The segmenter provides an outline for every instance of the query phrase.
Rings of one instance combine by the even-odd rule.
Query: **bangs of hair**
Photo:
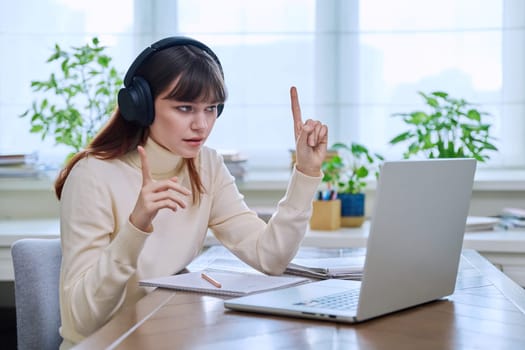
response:
[[[223,78],[218,67],[214,61],[211,65],[210,62],[201,60],[194,60],[186,69],[182,71],[178,78],[178,81],[168,96],[179,101],[188,101],[213,102],[224,103],[226,99],[226,91]]]

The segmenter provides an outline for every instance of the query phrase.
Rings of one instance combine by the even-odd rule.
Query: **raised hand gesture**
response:
[[[156,181],[152,179],[145,150],[142,146],[138,146],[137,149],[140,156],[142,172],[142,187],[138,198],[134,208],[130,216],[130,220],[133,225],[142,231],[149,232],[153,230],[152,225],[152,221],[155,217],[160,209],[167,208],[176,211],[180,208],[186,208],[188,197],[192,194],[187,188],[178,183],[177,176],[166,180]]]
[[[310,176],[321,176],[321,166],[326,155],[328,138],[328,130],[327,126],[318,121],[309,119],[303,123],[297,90],[295,87],[291,87],[290,91],[292,115],[293,115],[295,140],[296,146],[296,167],[298,171]]]

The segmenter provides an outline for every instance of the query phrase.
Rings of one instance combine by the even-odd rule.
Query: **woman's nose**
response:
[[[207,127],[207,122],[204,110],[199,112],[196,112],[194,115],[193,121],[191,127],[194,129],[203,129]]]

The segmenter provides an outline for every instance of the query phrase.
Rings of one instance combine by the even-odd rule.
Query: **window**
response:
[[[39,150],[42,159],[59,159],[65,152],[29,133],[27,120],[17,118],[31,103],[30,80],[47,78],[50,72],[44,62],[56,41],[69,47],[96,35],[110,48],[116,64],[124,72],[134,58],[145,46],[162,37],[173,35],[188,35],[208,43],[218,55],[224,67],[229,94],[225,110],[208,142],[215,148],[238,149],[247,154],[252,169],[283,168],[289,166],[289,149],[294,148],[293,131],[288,92],[291,85],[298,86],[304,118],[318,118],[330,126],[330,142],[355,140],[366,144],[389,158],[399,158],[402,150],[388,146],[387,141],[403,129],[404,125],[390,114],[424,108],[416,92],[441,90],[479,104],[481,109],[492,114],[493,129],[500,152],[492,155],[487,167],[525,167],[525,76],[523,66],[525,49],[525,3],[519,0],[401,0],[393,2],[388,0],[271,0],[261,1],[222,0],[134,1],[130,0],[77,2],[70,0],[24,1],[0,3],[0,46],[7,55],[1,55],[0,106],[0,122],[5,126],[0,129],[0,152]]]
[[[29,133],[29,120],[18,117],[30,107],[33,99],[30,85],[32,80],[47,80],[52,72],[51,65],[44,63],[52,54],[55,43],[59,43],[64,48],[83,45],[93,36],[98,36],[104,45],[109,47],[109,54],[113,56],[115,65],[125,67],[135,51],[133,38],[134,14],[133,0],[120,0],[110,1],[96,0],[86,1],[64,0],[23,0],[0,2],[0,46],[2,54],[0,58],[0,136],[0,153],[27,153],[38,152],[40,160],[57,168],[70,150],[55,146],[52,140],[42,141],[39,135]]]

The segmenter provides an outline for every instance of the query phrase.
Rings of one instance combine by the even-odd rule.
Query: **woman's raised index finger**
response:
[[[138,152],[140,157],[141,163],[142,177],[142,181],[143,185],[145,185],[152,181],[151,172],[150,174],[149,165],[146,153],[143,147],[138,145],[137,150]]]
[[[302,119],[301,111],[297,90],[295,86],[292,86],[290,90],[291,104],[292,113],[293,117],[294,125],[295,138],[297,139],[303,124]]]

